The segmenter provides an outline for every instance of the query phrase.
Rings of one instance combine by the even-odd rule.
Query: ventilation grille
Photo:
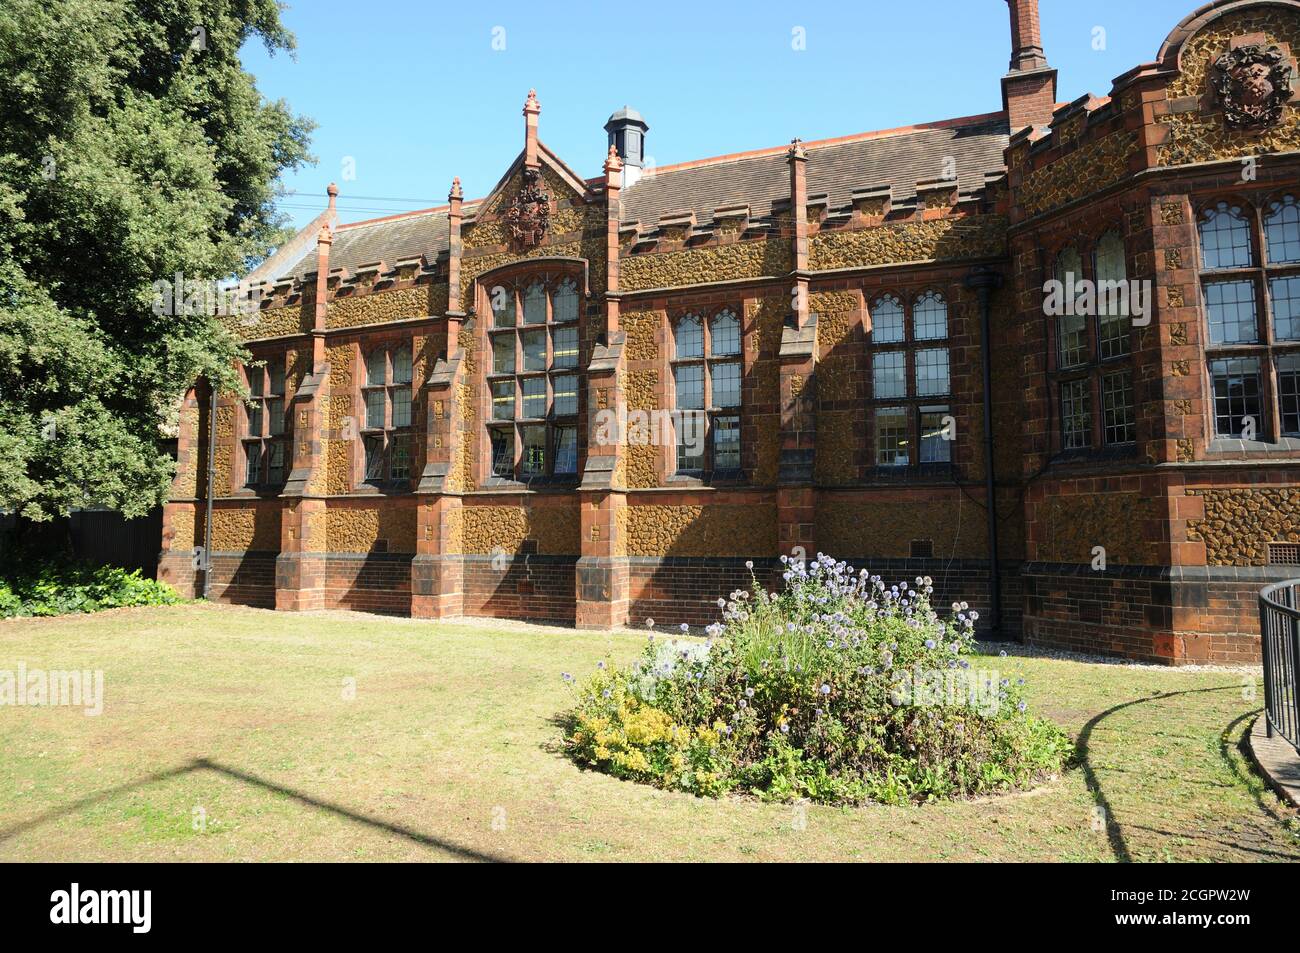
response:
[[[1269,563],[1273,565],[1300,565],[1300,543],[1270,543],[1268,547]]]

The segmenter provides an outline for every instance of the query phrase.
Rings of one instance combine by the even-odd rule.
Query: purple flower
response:
[[[823,683],[820,687],[820,693],[823,695],[829,695],[831,691],[831,687],[827,683]]]
[[[1027,705],[1023,700],[1018,703],[1017,709],[1020,713],[1024,713],[1027,709]]]
[[[680,626],[680,631],[684,633],[689,632],[689,624],[684,622]]]

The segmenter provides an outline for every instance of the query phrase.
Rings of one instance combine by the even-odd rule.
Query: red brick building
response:
[[[649,124],[630,108],[610,116],[604,175],[585,180],[538,139],[539,101],[527,97],[523,148],[487,198],[467,202],[454,182],[446,207],[341,225],[331,207],[246,282],[260,308],[229,323],[248,346],[250,401],[220,398],[212,422],[200,387],[182,414],[179,472],[165,518],[162,578],[193,592],[206,551],[213,598],[287,610],[342,606],[433,618],[466,614],[542,619],[600,628],[640,620],[708,622],[717,597],[748,581],[747,562],[770,581],[784,555],[824,551],[889,577],[933,576],[942,596],[969,600],[1004,637],[1171,662],[1258,656],[1254,593],[1267,580],[1298,574],[1300,544],[1300,113],[1290,97],[1300,28],[1298,0],[1219,0],[1187,15],[1150,61],[1117,78],[1108,94],[1057,105],[1057,78],[1041,45],[1037,0],[1010,0],[1012,57],[998,112],[649,169],[642,163]]]

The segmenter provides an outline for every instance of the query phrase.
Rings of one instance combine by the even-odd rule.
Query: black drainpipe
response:
[[[209,415],[206,496],[206,510],[203,555],[203,599],[210,599],[211,579],[211,550],[215,465],[217,393],[215,384],[209,379]]]
[[[992,420],[991,373],[991,292],[1004,284],[1001,274],[986,266],[976,266],[967,277],[965,285],[977,293],[980,307],[983,386],[983,413],[988,550],[991,596],[990,615],[990,636],[1000,635],[1001,619],[1001,587],[998,554],[998,526],[995,487],[994,458],[994,436]]]

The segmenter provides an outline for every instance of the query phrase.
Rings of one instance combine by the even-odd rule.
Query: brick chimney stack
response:
[[[1039,10],[1039,0],[1007,0],[1010,11],[1012,50],[1010,70],[1002,80],[1004,107],[1008,114],[1010,132],[1014,134],[1027,126],[1043,126],[1050,123],[1055,106],[1057,87],[1057,72],[1049,66],[1042,44]]]

